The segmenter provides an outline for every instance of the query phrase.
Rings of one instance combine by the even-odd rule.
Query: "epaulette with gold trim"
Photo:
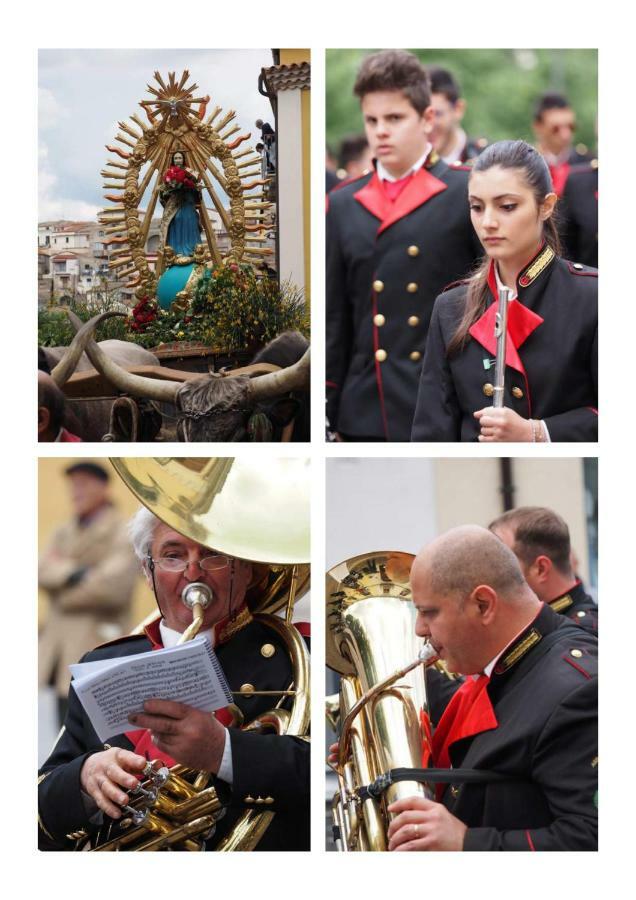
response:
[[[560,613],[564,610],[571,606],[574,602],[570,595],[568,594],[562,597],[557,599],[553,601],[548,604],[554,612]]]
[[[528,266],[521,274],[518,280],[519,285],[523,287],[527,287],[533,283],[539,276],[550,264],[554,259],[556,255],[553,249],[547,244],[539,254]]]
[[[440,161],[440,157],[436,150],[433,149],[429,154],[424,164],[424,168],[428,170],[438,163]]]
[[[217,638],[217,643],[226,643],[232,636],[245,627],[254,619],[248,607],[246,605],[233,620],[232,618],[221,630]]]
[[[529,633],[506,654],[497,664],[494,670],[495,674],[501,674],[505,672],[518,662],[526,653],[542,640],[542,635],[537,629],[532,628]]]

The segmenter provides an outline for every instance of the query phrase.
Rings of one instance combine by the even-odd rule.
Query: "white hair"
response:
[[[128,533],[133,545],[134,552],[142,563],[147,560],[157,526],[161,524],[161,520],[148,510],[146,507],[142,506],[138,510],[128,524]]]

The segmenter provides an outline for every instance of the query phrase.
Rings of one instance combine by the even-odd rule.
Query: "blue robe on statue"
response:
[[[192,190],[183,190],[182,195],[182,201],[168,227],[167,236],[167,244],[179,255],[192,256],[196,245],[200,242],[201,236],[200,225],[195,203],[198,198],[198,193]]]
[[[168,225],[166,237],[166,243],[180,256],[192,256],[196,247],[201,241],[201,233],[198,215],[195,204],[199,197],[198,191],[184,189],[179,195],[180,203]],[[174,265],[168,268],[159,278],[156,294],[161,309],[169,309],[178,292],[184,289],[196,264],[192,263],[187,265]]]

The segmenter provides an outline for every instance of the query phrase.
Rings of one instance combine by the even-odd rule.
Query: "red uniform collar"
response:
[[[533,257],[517,275],[517,286],[518,298],[509,302],[508,311],[508,322],[506,346],[506,365],[525,375],[525,369],[517,351],[526,340],[544,321],[542,317],[523,304],[523,294],[548,268],[556,257],[555,253],[545,242]],[[469,329],[470,334],[492,357],[496,355],[495,321],[498,293],[494,259],[490,261],[487,281],[492,300],[483,314]]]
[[[393,224],[406,216],[425,203],[437,194],[446,190],[447,185],[427,171],[439,160],[436,153],[432,151],[423,167],[418,170],[411,176],[395,201],[391,203],[375,170],[368,183],[353,195],[356,200],[373,215],[380,220],[378,235]]]

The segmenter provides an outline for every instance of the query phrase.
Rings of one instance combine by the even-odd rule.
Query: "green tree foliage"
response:
[[[463,125],[471,137],[486,137],[490,142],[507,138],[533,141],[532,122],[534,102],[546,90],[565,93],[576,112],[578,128],[574,140],[594,149],[597,106],[597,51],[592,49],[572,50],[564,49],[516,50],[491,49],[437,50],[412,50],[425,65],[438,65],[451,70],[460,85],[467,107]],[[356,73],[364,57],[375,50],[327,50],[326,80],[327,142],[335,150],[344,135],[363,130],[358,100],[351,94]]]

